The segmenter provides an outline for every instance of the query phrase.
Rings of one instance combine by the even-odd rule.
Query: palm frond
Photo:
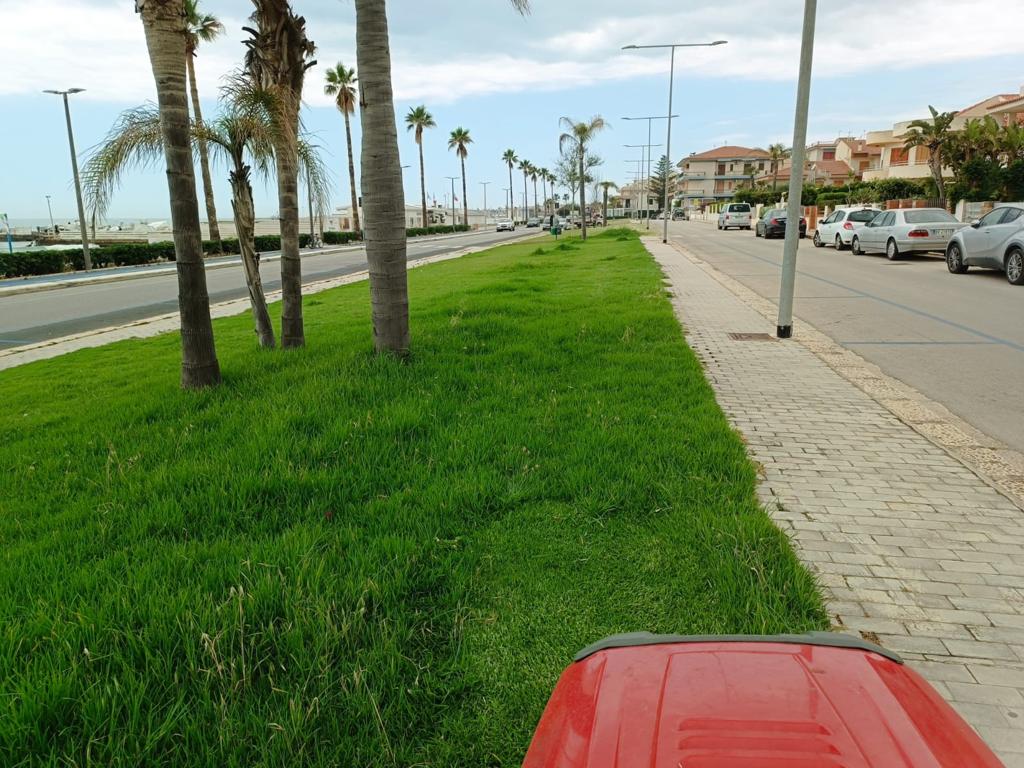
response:
[[[326,216],[330,211],[330,207],[332,187],[330,174],[327,165],[322,156],[320,147],[310,141],[310,137],[302,136],[297,143],[297,151],[300,176],[312,192],[314,207],[318,215]]]

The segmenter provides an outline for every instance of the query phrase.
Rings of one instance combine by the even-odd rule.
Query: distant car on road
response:
[[[718,215],[717,229],[722,230],[726,230],[732,227],[749,230],[751,229],[752,221],[751,206],[747,203],[730,203],[725,205]]]
[[[672,216],[673,221],[680,220],[689,221],[689,209],[680,209],[678,208],[673,211]]]
[[[515,224],[510,220],[502,220],[497,223],[496,232],[510,231],[515,231]]]
[[[1024,204],[1000,205],[979,220],[972,222],[970,226],[958,230],[952,237],[946,249],[946,261],[948,270],[954,274],[965,274],[970,266],[1000,270],[1004,272],[1009,282],[1014,285],[1024,285]]]
[[[814,245],[819,248],[830,244],[835,246],[836,250],[842,250],[851,245],[854,233],[868,223],[880,212],[878,208],[866,207],[839,209],[818,224],[813,240]]]
[[[767,239],[785,236],[788,213],[786,209],[770,208],[763,212],[755,227],[755,236]],[[807,222],[805,217],[801,217],[799,224],[799,238],[806,237]]]
[[[921,208],[917,209],[897,209],[880,212],[868,223],[854,234],[851,244],[853,252],[858,255],[865,253],[878,252],[884,253],[891,260],[896,260],[904,255],[937,251],[943,253],[955,233],[966,226],[942,208]]]
[[[540,218],[534,217],[530,217],[526,222],[526,228],[535,228],[540,226],[541,222]]]

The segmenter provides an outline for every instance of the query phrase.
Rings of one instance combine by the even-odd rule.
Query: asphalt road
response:
[[[0,348],[11,348],[91,330],[113,326],[171,312],[177,311],[177,281],[173,270],[112,282],[75,285],[8,296],[0,298]],[[520,228],[514,233],[483,232],[441,239],[409,240],[407,257],[411,260],[477,246],[501,243],[528,235],[539,235],[541,230]],[[360,247],[339,252],[303,256],[302,261],[303,281],[312,282],[366,269],[365,251]],[[237,263],[207,271],[207,283],[212,303],[248,296],[241,265]],[[280,261],[264,262],[261,270],[265,289],[269,291],[280,288]]]
[[[1010,285],[1001,273],[975,269],[962,276],[950,275],[940,255],[911,257],[892,263],[883,256],[853,256],[850,251],[837,252],[833,248],[815,249],[808,237],[799,247],[794,314],[893,376],[940,403],[973,426],[1017,451],[1024,451],[1024,288]],[[731,230],[723,233],[703,222],[672,222],[669,234],[715,267],[777,304],[784,241],[756,239],[751,232]],[[739,328],[735,331],[775,331],[773,326],[760,329]]]

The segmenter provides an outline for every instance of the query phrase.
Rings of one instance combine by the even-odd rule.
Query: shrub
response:
[[[325,231],[323,237],[324,243],[331,245],[339,245],[360,240],[362,233],[350,231]]]

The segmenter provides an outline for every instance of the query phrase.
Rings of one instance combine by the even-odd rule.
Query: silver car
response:
[[[957,231],[967,226],[941,208],[916,208],[912,209],[897,209],[880,212],[869,222],[854,234],[851,245],[853,253],[858,254],[882,251],[892,261],[904,255],[934,251],[944,253],[949,242]]]
[[[1024,285],[1024,202],[999,206],[979,220],[972,222],[970,226],[959,231],[954,235],[946,250],[946,263],[950,272],[956,274],[966,273],[971,265],[1004,271],[1009,282],[1014,285]]]

